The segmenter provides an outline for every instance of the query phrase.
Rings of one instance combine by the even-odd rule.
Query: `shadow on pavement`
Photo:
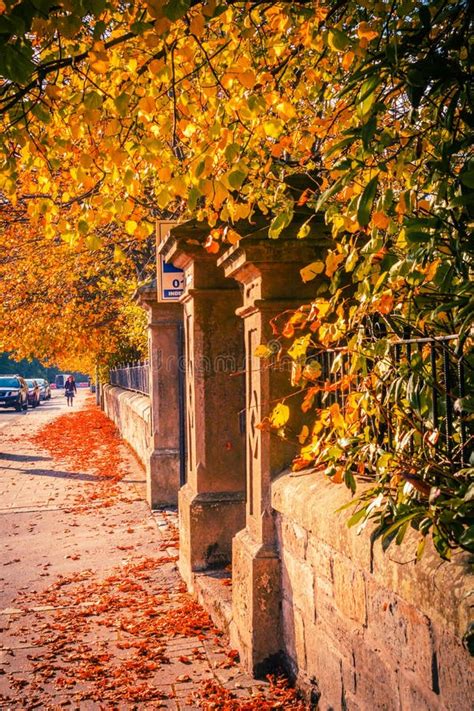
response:
[[[0,452],[0,460],[14,461],[19,462],[42,461],[52,461],[52,458],[43,456],[22,454],[4,453]]]
[[[12,416],[16,415],[17,416],[24,416],[34,410],[36,410],[39,408],[33,408],[30,406],[28,406],[28,410],[19,412],[14,409],[0,408],[0,414],[3,414]],[[49,404],[41,403],[39,407],[41,412],[44,409],[48,411],[63,409],[59,406],[54,404]]]
[[[94,482],[105,481],[109,479],[113,479],[113,477],[102,477],[97,475],[77,472],[73,472],[57,470],[35,469],[23,469],[9,466],[8,471],[17,471],[27,475],[51,477],[54,478],[62,478],[90,482]],[[128,484],[139,484],[143,483],[143,480],[132,480],[127,478],[123,480]]]

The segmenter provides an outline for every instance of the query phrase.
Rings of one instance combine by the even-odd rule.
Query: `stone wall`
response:
[[[149,468],[152,447],[151,426],[151,411],[150,398],[145,395],[106,384],[102,389],[102,407],[105,413],[116,425],[120,432],[121,436],[125,439],[135,452],[145,468]]]
[[[318,710],[399,711],[466,711],[471,708],[474,690],[471,658],[461,643],[472,612],[472,578],[468,577],[466,556],[458,554],[453,562],[443,563],[430,547],[418,564],[413,563],[416,538],[397,548],[394,543],[384,554],[379,543],[370,544],[370,530],[365,530],[360,534],[346,526],[347,512],[335,513],[349,498],[347,490],[312,473],[293,475],[285,473],[273,483],[272,504],[275,511],[281,566],[283,640],[288,659],[301,687],[320,696]]]

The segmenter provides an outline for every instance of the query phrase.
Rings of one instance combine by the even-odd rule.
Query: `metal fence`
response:
[[[404,423],[414,433],[409,438],[409,446],[412,451],[424,437],[429,436],[431,444],[454,465],[465,465],[469,459],[469,453],[472,448],[472,436],[467,430],[467,418],[460,403],[466,395],[466,375],[472,373],[472,363],[468,363],[457,335],[443,337],[398,339],[390,344],[387,351],[377,353],[377,347],[371,349],[374,357],[365,358],[365,373],[353,365],[358,353],[348,353],[344,348],[323,351],[312,357],[320,366],[320,382],[327,384],[315,395],[315,407],[325,408],[337,402],[343,410],[350,392],[368,390],[369,373],[377,371],[377,399],[382,406],[383,415],[377,424],[379,444],[391,451]]]
[[[109,371],[110,383],[125,389],[141,393],[146,395],[150,395],[149,370],[149,364],[147,360],[130,364],[122,364],[114,368]]]

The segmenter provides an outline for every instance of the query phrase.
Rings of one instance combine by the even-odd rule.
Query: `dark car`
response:
[[[28,388],[28,404],[32,406],[33,408],[37,407],[40,403],[40,388],[36,380],[32,379],[26,379],[26,383]]]
[[[42,401],[51,399],[51,388],[49,383],[46,379],[42,378],[36,378],[36,382],[37,382],[40,389],[40,399]]]
[[[0,378],[0,407],[6,408],[9,407],[13,407],[18,411],[27,409],[28,403],[28,388],[24,379],[18,375],[2,375]]]

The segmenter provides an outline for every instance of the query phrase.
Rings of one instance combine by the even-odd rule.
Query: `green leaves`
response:
[[[285,228],[289,226],[293,218],[293,210],[289,209],[285,211],[278,214],[273,220],[268,230],[268,234],[271,239],[277,239],[281,233]]]
[[[460,174],[460,179],[461,183],[467,187],[474,189],[474,170],[467,170],[469,171],[465,171]]]
[[[351,40],[345,33],[340,30],[336,28],[331,28],[328,33],[327,40],[329,47],[335,51],[340,52],[344,51],[351,44]]]
[[[35,68],[32,58],[32,51],[31,44],[27,41],[18,41],[13,44],[2,44],[2,48],[0,54],[0,75],[10,80],[19,84],[24,84],[28,82]]]
[[[114,104],[120,117],[125,117],[127,113],[128,108],[130,101],[130,95],[125,92],[121,92],[114,100]]]
[[[380,80],[378,75],[371,77],[364,82],[361,87],[357,98],[356,107],[357,113],[360,118],[365,117],[375,103],[376,97],[375,91],[379,84]]]
[[[169,0],[164,6],[162,10],[164,16],[168,19],[174,22],[178,20],[186,14],[189,9],[190,5],[190,0]]]
[[[231,172],[228,176],[228,181],[231,187],[236,190],[240,189],[248,173],[238,169]]]
[[[85,95],[84,100],[84,104],[87,109],[97,109],[101,107],[103,103],[103,96],[96,91],[90,91]]]
[[[367,184],[358,201],[357,208],[357,220],[361,226],[367,226],[370,220],[370,217],[373,204],[377,192],[378,180],[378,176],[374,176]]]

